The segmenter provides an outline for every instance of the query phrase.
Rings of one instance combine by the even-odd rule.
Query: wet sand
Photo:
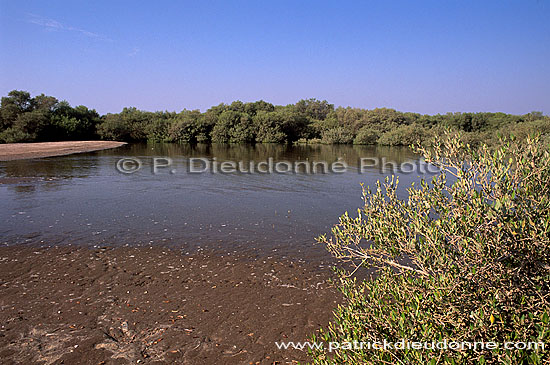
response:
[[[186,254],[180,250],[156,247],[80,248],[39,248],[16,246],[0,248],[0,358],[3,364],[31,363],[60,364],[125,364],[129,363],[160,364],[180,363],[191,364],[283,364],[308,361],[307,353],[296,350],[278,350],[274,341],[304,341],[321,327],[327,325],[341,297],[335,288],[327,282],[333,274],[328,267],[321,268],[268,256],[264,258],[244,253],[200,252]]]
[[[39,158],[67,155],[77,153],[90,152],[118,147],[127,144],[123,142],[107,141],[68,141],[66,142],[53,142],[31,143],[20,143],[0,144],[0,161],[5,161],[22,159]]]

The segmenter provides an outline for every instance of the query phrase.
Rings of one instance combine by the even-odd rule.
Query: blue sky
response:
[[[368,108],[385,107],[430,114],[459,111],[501,111],[521,114],[536,110],[550,114],[550,0],[496,1],[400,1],[162,1],[0,1],[0,94],[5,95],[13,88],[52,95],[76,105],[83,104],[104,113],[118,112],[127,105],[149,110],[205,109],[220,102],[265,100],[277,104],[289,104],[304,98],[325,99],[336,105]]]

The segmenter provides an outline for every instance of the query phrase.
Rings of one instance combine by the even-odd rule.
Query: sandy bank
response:
[[[77,153],[89,152],[113,148],[119,147],[126,144],[125,142],[105,141],[67,141],[65,142],[53,142],[0,144],[0,161],[5,161],[23,159],[38,158],[67,155]]]

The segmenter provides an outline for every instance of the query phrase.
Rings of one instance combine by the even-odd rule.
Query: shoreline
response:
[[[264,364],[305,362],[310,360],[306,351],[277,349],[275,341],[305,341],[320,328],[327,326],[332,317],[332,312],[342,300],[341,294],[328,282],[335,277],[330,268],[324,271],[307,264],[274,257],[260,257],[245,253],[200,251],[186,254],[182,250],[163,247],[79,247],[69,246],[40,248],[20,245],[0,247],[0,358],[16,363],[74,363],[86,358],[88,363],[155,363],[226,364],[243,363]]]
[[[91,152],[120,147],[127,144],[125,142],[107,141],[68,141],[64,142],[49,142],[27,143],[18,143],[0,144],[0,161],[6,161],[62,156],[79,153]]]

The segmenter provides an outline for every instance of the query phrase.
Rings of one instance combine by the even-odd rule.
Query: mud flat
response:
[[[331,320],[333,310],[342,299],[330,282],[331,270],[267,256],[262,258],[244,253],[199,251],[193,253],[159,247],[105,247],[101,248],[0,246],[0,358],[2,363],[89,364],[165,363],[206,364],[283,364],[308,361],[306,351],[277,349],[275,341],[303,341]]]
[[[0,161],[4,161],[24,159],[38,158],[67,155],[77,153],[90,152],[118,147],[127,144],[123,142],[107,141],[70,141],[66,142],[53,142],[31,143],[20,143],[0,144]]]

